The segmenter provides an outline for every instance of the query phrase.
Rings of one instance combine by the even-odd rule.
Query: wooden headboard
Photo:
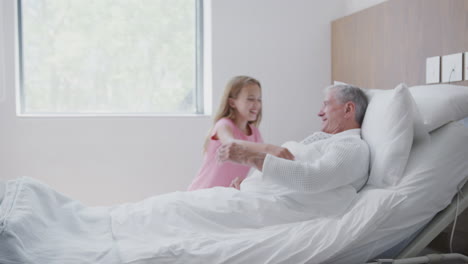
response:
[[[398,83],[405,82],[410,86],[420,84],[425,84],[426,62],[427,57],[447,55],[462,52],[468,52],[468,0],[389,0],[380,4],[345,17],[332,21],[332,79],[368,88],[389,89],[394,88]],[[461,85],[468,85],[468,80],[455,83]]]

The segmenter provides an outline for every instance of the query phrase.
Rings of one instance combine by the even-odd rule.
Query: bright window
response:
[[[203,113],[202,75],[201,51],[202,13],[201,0],[18,0],[20,77],[20,114],[84,115],[89,114],[193,114]]]

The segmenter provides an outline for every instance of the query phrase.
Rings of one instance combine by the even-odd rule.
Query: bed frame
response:
[[[449,254],[432,254],[425,256],[409,258],[393,260],[391,259],[380,259],[376,262],[368,263],[369,264],[387,264],[391,263],[396,264],[415,264],[428,263],[443,264],[447,264],[454,263],[452,264],[468,263],[468,257],[460,254],[454,253]]]
[[[424,256],[418,256],[429,243],[455,220],[455,217],[468,208],[468,182],[466,182],[452,200],[451,204],[446,208],[440,212],[425,226],[423,230],[416,235],[405,248],[395,259],[378,259],[374,262],[368,262],[368,264],[382,264],[386,263],[405,264],[432,263],[438,263],[442,264],[451,263],[468,263],[468,256],[456,253],[446,254],[431,254]]]
[[[397,259],[412,257],[416,256],[440,233],[446,228],[454,221],[456,216],[460,215],[462,212],[468,208],[468,182],[464,184],[464,185],[453,199],[450,205],[442,211],[438,213],[404,250],[398,255]]]

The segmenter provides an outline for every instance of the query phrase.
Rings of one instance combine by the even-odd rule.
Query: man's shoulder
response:
[[[368,149],[368,144],[359,136],[361,135],[346,135],[348,136],[344,136],[333,138],[333,137],[328,140],[328,144],[339,145],[345,146],[351,148],[363,148]]]
[[[308,144],[313,143],[317,141],[328,139],[332,137],[332,135],[324,132],[319,132],[321,131],[317,132],[316,132],[311,135],[307,137],[303,140],[300,142],[303,144]]]

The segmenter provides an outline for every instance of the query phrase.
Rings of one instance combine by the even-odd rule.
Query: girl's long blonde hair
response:
[[[208,134],[205,140],[204,147],[204,152],[206,151],[214,125],[221,119],[226,117],[232,120],[236,119],[234,109],[230,106],[229,102],[229,98],[236,99],[240,93],[243,87],[251,85],[258,85],[261,90],[261,85],[259,81],[251,77],[247,76],[236,76],[231,79],[227,84],[224,90],[223,96],[222,96],[218,110],[213,120],[213,125]],[[258,127],[260,124],[262,116],[262,108],[258,111],[257,119],[253,121],[249,121],[248,123]]]

